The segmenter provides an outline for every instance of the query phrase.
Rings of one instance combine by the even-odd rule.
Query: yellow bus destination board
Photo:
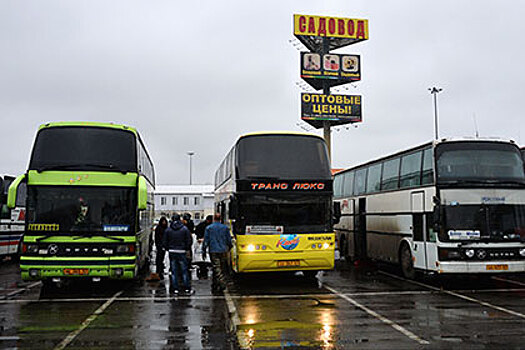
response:
[[[317,128],[318,121],[330,121],[334,122],[334,125],[341,124],[353,123],[362,121],[361,110],[362,97],[358,95],[330,95],[307,93],[301,93],[301,119]]]
[[[330,50],[363,41],[369,39],[368,23],[368,19],[359,19],[335,17],[294,14],[294,35],[307,47],[313,51],[319,51],[322,45],[322,37],[331,38],[330,42]]]

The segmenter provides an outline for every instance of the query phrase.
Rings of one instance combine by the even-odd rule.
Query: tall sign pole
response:
[[[322,127],[325,140],[331,157],[331,127],[351,123],[362,122],[361,105],[361,95],[331,95],[329,88],[361,80],[361,61],[359,55],[329,53],[332,50],[354,44],[368,39],[368,20],[321,16],[301,15],[295,14],[294,19],[294,34],[311,52],[301,52],[301,78],[316,90],[322,90],[322,94],[301,93],[301,119],[318,129]]]

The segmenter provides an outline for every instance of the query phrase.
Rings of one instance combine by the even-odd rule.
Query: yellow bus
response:
[[[222,220],[230,225],[234,243],[231,255],[232,271],[239,273],[273,271],[302,271],[308,276],[314,276],[319,270],[331,270],[334,266],[335,237],[333,226],[339,215],[340,209],[334,206],[332,182],[328,152],[324,140],[317,135],[301,133],[277,132],[264,132],[242,135],[228,153],[218,168],[215,175],[215,199],[216,211],[220,213]]]

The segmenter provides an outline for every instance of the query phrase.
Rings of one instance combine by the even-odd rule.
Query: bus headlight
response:
[[[525,257],[525,248],[521,248],[519,251],[519,253],[521,257]]]
[[[465,250],[465,255],[469,258],[473,258],[475,254],[475,253],[474,249],[469,249]]]
[[[330,243],[324,243],[323,245],[323,249],[328,249],[330,245],[328,244]]]
[[[255,251],[255,246],[253,244],[249,244],[247,247],[247,251],[251,252]]]
[[[25,244],[25,249],[23,249],[24,252],[31,253],[37,253],[38,251],[38,245],[34,244],[27,244],[26,246]]]
[[[125,245],[118,245],[116,248],[116,252],[119,253],[129,253],[134,252],[134,245],[132,244],[127,244]]]

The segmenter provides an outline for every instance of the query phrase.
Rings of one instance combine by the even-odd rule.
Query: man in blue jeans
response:
[[[230,231],[228,227],[220,222],[221,218],[220,214],[215,214],[214,219],[214,223],[206,227],[204,237],[203,248],[203,258],[205,258],[207,250],[209,251],[213,269],[212,292],[220,292],[226,289],[228,283],[227,278],[229,268],[229,264],[228,260],[230,251],[232,247],[232,241]]]
[[[180,220],[180,215],[174,214],[168,228],[164,231],[163,238],[163,245],[166,251],[168,251],[169,255],[171,271],[171,287],[174,294],[178,295],[180,292],[178,278],[181,274],[185,294],[192,294],[195,292],[191,289],[190,278],[188,269],[187,252],[191,250],[192,238],[189,231]]]

